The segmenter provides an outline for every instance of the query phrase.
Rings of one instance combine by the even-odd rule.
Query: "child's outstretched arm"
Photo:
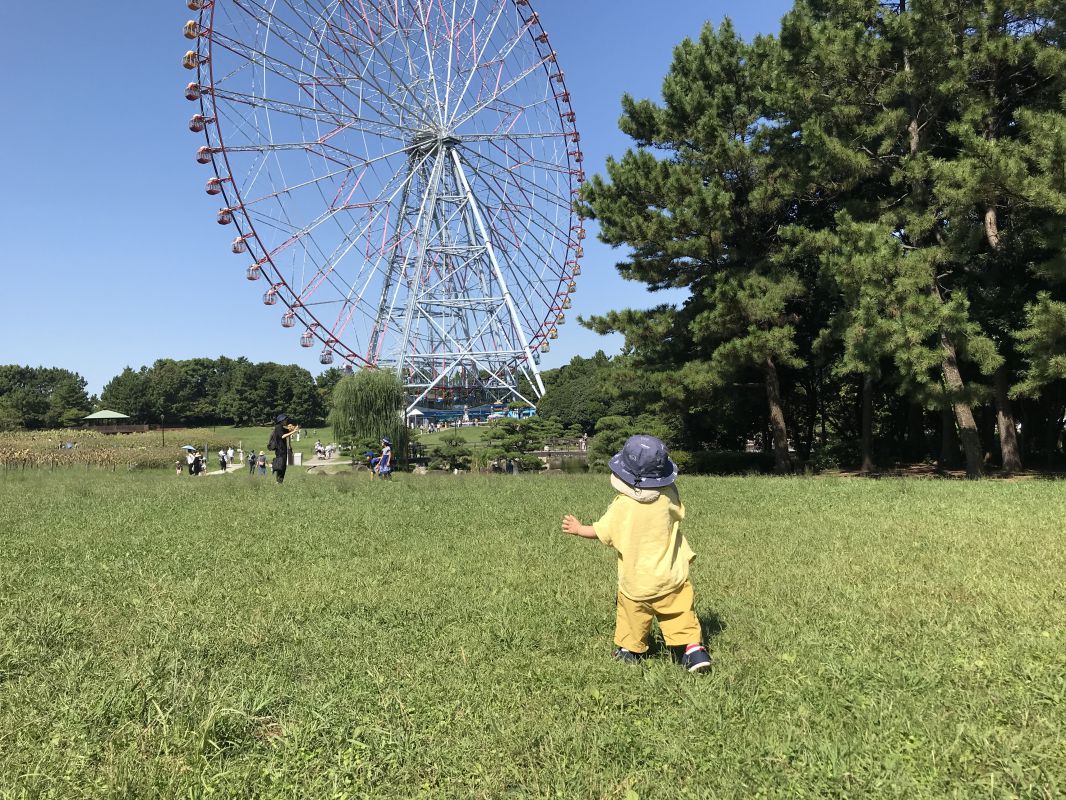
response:
[[[594,527],[590,525],[584,525],[576,518],[572,515],[564,515],[562,526],[563,533],[574,535],[588,539],[597,539]]]

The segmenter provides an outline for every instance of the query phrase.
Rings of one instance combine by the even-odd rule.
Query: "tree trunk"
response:
[[[875,471],[875,466],[872,456],[873,393],[873,376],[869,373],[865,373],[863,381],[861,419],[861,445],[862,453],[861,472],[868,473]]]
[[[1003,471],[1007,475],[1022,469],[1021,453],[1018,445],[1015,421],[1008,395],[1008,377],[1006,363],[997,369],[994,375],[993,393],[995,402]],[[992,250],[997,251],[1001,249],[1002,241],[999,232],[997,211],[995,205],[989,203],[984,214],[984,227],[986,240]]]
[[[767,395],[775,461],[775,472],[780,474],[788,471],[790,466],[787,438],[787,430],[781,400],[776,366],[772,358],[768,357],[764,364]]]
[[[986,208],[984,216],[984,228],[986,236],[986,240],[993,250],[998,250],[1001,243],[998,226],[998,216],[995,206],[990,205]]]
[[[1061,408],[1057,416],[1056,425],[1055,436],[1052,449],[1053,452],[1061,452],[1063,449],[1063,439],[1066,432],[1066,427],[1064,427],[1064,420],[1066,420],[1066,408]]]
[[[925,409],[917,403],[911,402],[908,406],[907,439],[907,459],[912,462],[922,461],[926,453],[926,446],[924,424]]]
[[[994,394],[996,409],[996,415],[1002,459],[1003,472],[1008,475],[1021,470],[1023,466],[1017,436],[1015,419],[1008,395],[1008,382],[1006,365],[1001,365],[994,374]]]
[[[805,462],[809,461],[813,447],[815,432],[816,417],[818,408],[818,392],[816,379],[812,377],[807,387],[806,405],[807,417],[805,421],[805,439],[801,447],[801,454]]]
[[[942,471],[952,468],[956,465],[958,453],[955,426],[955,420],[950,406],[946,405],[941,408],[941,443],[937,463],[937,468]]]
[[[955,346],[945,331],[941,331],[940,336],[942,355],[942,368],[945,382],[950,396],[965,457],[967,478],[974,479],[981,477],[983,470],[982,452],[978,432],[970,404],[963,399],[961,395],[964,386],[958,366]]]

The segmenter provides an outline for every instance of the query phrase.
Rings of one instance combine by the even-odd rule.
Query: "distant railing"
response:
[[[105,434],[135,433],[142,433],[150,430],[149,424],[116,424],[114,425],[87,425],[81,426],[81,429]]]

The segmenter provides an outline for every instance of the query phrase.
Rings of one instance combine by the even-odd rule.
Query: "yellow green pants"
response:
[[[615,644],[634,653],[645,653],[648,648],[648,638],[653,620],[657,620],[665,642],[669,646],[687,645],[701,642],[701,627],[694,610],[694,588],[687,580],[681,587],[671,593],[655,599],[640,601],[632,600],[619,592],[617,599]]]

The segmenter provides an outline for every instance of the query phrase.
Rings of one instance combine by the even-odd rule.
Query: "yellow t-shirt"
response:
[[[616,496],[604,515],[592,525],[599,540],[618,551],[618,589],[624,596],[637,601],[648,600],[663,596],[681,587],[688,578],[689,566],[695,555],[679,528],[685,512],[675,486],[671,485],[658,490],[627,491]]]

